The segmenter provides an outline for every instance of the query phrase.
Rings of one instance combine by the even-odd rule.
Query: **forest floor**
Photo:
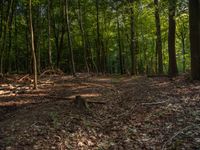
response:
[[[2,80],[0,84],[0,150],[39,150],[52,149],[65,150],[118,150],[171,149],[200,149],[200,82],[196,81],[191,82],[187,77],[181,76],[171,79],[164,77],[156,77],[152,78],[142,77],[108,76],[88,76],[84,74],[79,74],[76,78],[69,76],[44,76],[39,79],[39,89],[36,91],[32,90],[32,85],[28,76],[9,76]],[[80,95],[90,101],[102,101],[106,104],[89,103],[89,109],[85,110],[77,109],[69,98],[73,99],[76,95]]]

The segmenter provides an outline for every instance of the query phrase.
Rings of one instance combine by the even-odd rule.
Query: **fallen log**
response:
[[[66,97],[49,96],[41,96],[43,99],[55,99],[52,101],[53,100],[43,101],[46,103],[47,102],[51,102],[63,100],[70,102],[74,102],[79,95],[74,98]],[[95,101],[84,99],[87,103],[101,104],[105,104],[108,102],[104,101]],[[28,96],[29,97],[34,98],[36,99],[40,97],[40,96]],[[27,96],[21,96],[21,95],[18,97],[22,98],[26,98],[28,97]]]

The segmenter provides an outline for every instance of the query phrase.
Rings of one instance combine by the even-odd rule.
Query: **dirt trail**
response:
[[[200,135],[199,131],[200,127],[200,82],[191,83],[183,77],[179,77],[175,79],[162,78],[130,77],[88,77],[82,76],[75,78],[68,76],[60,77],[44,78],[40,80],[40,90],[32,93],[31,88],[26,88],[25,92],[17,93],[17,88],[13,85],[12,92],[6,91],[9,94],[0,97],[0,149],[18,150],[27,149],[75,149],[73,150],[83,149],[87,150],[104,149],[114,150],[121,149],[127,150],[134,149],[200,149]],[[77,95],[80,95],[89,100],[98,101],[107,101],[102,105],[93,103],[89,105],[90,110],[84,111],[76,109],[70,101],[57,99],[59,97],[72,98]]]

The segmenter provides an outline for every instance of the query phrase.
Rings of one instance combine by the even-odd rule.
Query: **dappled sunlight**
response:
[[[82,97],[86,98],[90,98],[99,97],[103,95],[99,93],[91,93],[81,94],[82,93],[78,94]],[[73,99],[78,95],[76,94],[77,95],[72,95],[66,98]]]
[[[87,94],[80,94],[81,96],[87,98],[94,97],[98,97],[102,95],[103,94],[95,93],[89,93]]]
[[[110,82],[111,80],[111,78],[94,78],[93,80],[97,81],[106,82]]]
[[[86,85],[81,85],[79,86],[73,86],[71,89],[71,90],[76,91],[77,90],[81,90],[89,87]]]
[[[1,102],[0,100],[0,107],[12,106],[16,106],[16,107],[28,104],[31,104],[35,102],[31,100],[21,100],[19,101],[15,101]]]
[[[105,88],[105,87],[110,88],[113,86],[111,83],[99,83],[101,84],[95,83],[83,83],[87,86],[93,87],[93,86]]]

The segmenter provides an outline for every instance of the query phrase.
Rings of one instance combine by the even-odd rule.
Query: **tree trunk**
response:
[[[134,17],[134,10],[133,8],[134,0],[130,0],[130,19],[131,29],[130,27],[131,39],[130,49],[131,55],[131,75],[135,75],[136,73],[136,55],[135,57],[136,53],[136,43],[135,32]]]
[[[60,67],[61,55],[63,47],[63,41],[65,33],[65,25],[64,12],[65,7],[62,2],[62,0],[59,1],[60,5],[60,16],[62,19],[62,24],[60,28],[60,23],[58,23],[58,30],[56,27],[55,17],[53,13],[52,21],[52,25],[54,36],[57,55],[56,58],[56,65],[58,69]],[[61,35],[60,35],[59,31],[60,32],[61,29]],[[52,0],[51,2],[53,2]]]
[[[119,20],[119,16],[117,16],[117,28],[118,36],[118,40],[119,54],[119,63],[121,76],[123,73],[123,66],[122,55],[122,51],[121,40],[120,29]]]
[[[8,40],[9,38],[8,44],[9,42],[8,46],[7,57],[6,55],[7,59],[6,65],[8,67],[4,69],[7,69],[6,72],[9,73],[11,72],[11,62],[12,60],[10,56],[11,56],[12,46],[13,45],[12,32],[13,31],[12,28],[13,30],[12,26],[13,22],[13,18],[15,10],[15,4],[12,4],[12,9],[11,7],[12,11],[11,9],[11,15],[9,21],[9,28],[8,26],[9,32],[8,33],[9,37]]]
[[[83,25],[82,11],[81,4],[80,0],[78,0],[78,4],[79,12],[78,14],[79,18],[79,23],[82,39],[82,45],[84,53],[84,61],[87,72],[88,74],[89,72],[89,68],[87,58],[87,50],[85,37],[85,33]]]
[[[49,67],[53,68],[52,67],[52,59],[51,44],[51,14],[50,16],[51,9],[50,11],[51,7],[50,9],[51,4],[50,0],[48,0],[48,63]]]
[[[190,20],[189,18],[190,26],[190,34],[191,58],[191,74],[193,79],[196,80],[200,80],[200,1],[198,0],[190,0],[189,3],[189,10]]]
[[[9,34],[8,32],[9,36],[8,45],[7,58],[8,60],[6,64],[7,64],[7,68],[4,69],[6,69],[5,73],[6,72],[9,74],[11,71],[11,60],[12,62],[10,55],[11,57],[12,43],[13,43],[12,40],[12,22],[11,20],[9,27]]]
[[[0,38],[1,40],[3,28],[3,10],[4,6],[3,5],[3,1],[0,1],[0,17],[1,19],[2,18],[1,20],[0,18]]]
[[[34,38],[33,26],[32,21],[32,0],[29,0],[29,17],[30,25],[31,39],[31,46],[32,50],[33,64],[34,78],[34,89],[37,89],[37,64],[35,51]]]
[[[4,27],[4,31],[1,33],[4,34],[0,37],[2,37],[2,43],[0,51],[0,74],[3,74],[3,64],[4,54],[6,47],[7,35],[8,27],[11,16],[13,4],[13,0],[12,0],[8,3],[8,7],[6,21]]]
[[[169,60],[169,65],[168,72],[169,76],[176,76],[178,73],[176,58],[175,41],[176,24],[175,19],[176,2],[176,0],[168,0],[169,4],[169,23],[168,40],[168,44]]]
[[[96,53],[97,64],[96,62],[97,65],[97,68],[98,72],[101,72],[101,56],[99,55],[101,55],[100,40],[100,34],[99,19],[99,0],[96,0],[96,27],[97,37],[96,46],[97,50],[96,48],[97,52]]]
[[[65,4],[66,6],[66,10],[65,14],[66,12],[66,17],[67,31],[68,42],[70,53],[72,71],[73,76],[76,76],[75,64],[74,59],[74,54],[72,44],[71,35],[70,24],[69,20],[70,22],[69,17],[69,11],[68,0],[66,0],[66,4]]]
[[[158,57],[158,72],[159,74],[163,74],[163,65],[162,50],[162,46],[161,31],[160,22],[159,7],[158,0],[154,0],[155,8],[155,15],[156,31],[156,50],[157,54],[156,54]]]
[[[186,68],[186,63],[185,50],[185,36],[183,35],[181,36],[182,48],[182,55],[183,59],[182,57],[183,68],[183,72],[185,72]]]

